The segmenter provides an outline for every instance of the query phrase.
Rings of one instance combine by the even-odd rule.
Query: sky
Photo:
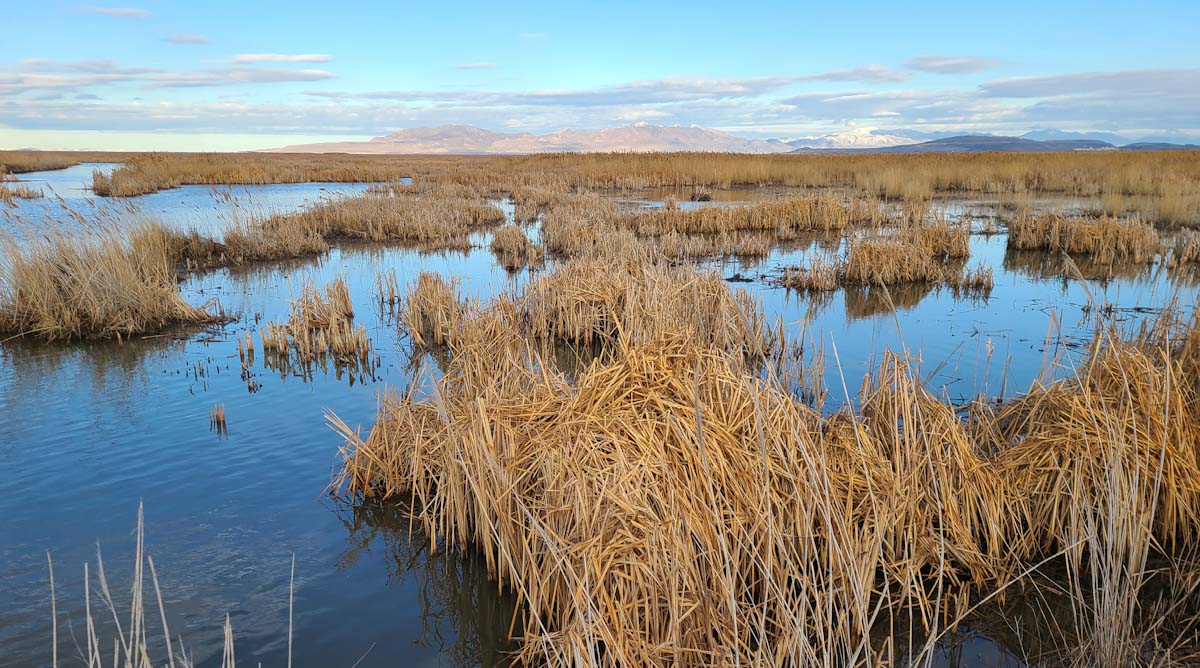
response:
[[[504,132],[547,132],[563,128],[598,129],[636,122],[706,126],[748,137],[802,137],[849,131],[1018,134],[1040,128],[1200,142],[1200,2],[829,2],[690,2],[683,6],[637,2],[340,2],[220,0],[107,4],[4,0],[0,45],[0,148],[148,150],[246,150],[310,142],[363,139],[413,127],[463,123]]]

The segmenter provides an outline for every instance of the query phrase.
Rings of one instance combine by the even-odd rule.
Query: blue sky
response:
[[[595,129],[641,121],[662,124],[697,124],[755,137],[811,136],[854,129],[1019,133],[1036,128],[1115,132],[1132,137],[1169,135],[1200,142],[1200,2],[1088,2],[918,3],[870,2],[690,3],[684,8],[628,2],[572,3],[224,2],[142,2],[96,5],[67,2],[5,2],[0,53],[0,147],[198,150],[250,149],[313,141],[375,136],[406,127],[462,122],[500,131],[546,132],[564,127]]]

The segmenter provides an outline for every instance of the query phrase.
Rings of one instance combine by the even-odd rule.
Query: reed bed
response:
[[[403,176],[420,181],[463,184],[498,192],[521,193],[600,189],[638,189],[673,187],[701,193],[734,186],[769,186],[848,189],[861,194],[919,203],[945,193],[982,193],[1021,197],[1031,193],[1057,193],[1106,199],[1108,208],[1135,211],[1144,219],[1171,226],[1200,224],[1200,199],[1196,198],[1200,177],[1194,151],[1096,152],[1035,153],[1002,153],[882,155],[756,155],[688,153],[627,154],[552,154],[521,156],[393,156],[285,154],[111,154],[0,152],[0,171],[16,172],[60,168],[88,160],[118,161],[124,164],[109,176],[97,172],[93,187],[99,195],[131,196],[186,184],[253,184],[316,181],[359,182],[395,182]],[[522,221],[534,219],[538,205],[524,197],[517,199]]]
[[[142,222],[128,228],[107,228],[81,233],[52,232],[32,239],[5,239],[0,270],[0,330],[11,335],[30,335],[52,340],[83,338],[119,338],[163,330],[171,325],[215,323],[225,318],[215,303],[197,307],[185,302],[178,289],[174,238],[162,232],[163,228],[154,222]]]
[[[621,346],[617,356],[593,363],[572,383],[553,371],[553,363],[528,346],[511,355],[478,346],[460,347],[432,397],[392,396],[382,402],[376,424],[365,439],[331,416],[346,441],[338,488],[363,497],[407,497],[432,549],[478,549],[500,587],[517,591],[530,616],[519,632],[521,661],[595,665],[904,664],[928,655],[938,637],[970,613],[972,601],[996,597],[1038,565],[1053,560],[1068,566],[1078,587],[1071,591],[1090,632],[1071,650],[1082,663],[1117,666],[1144,660],[1147,638],[1138,632],[1138,598],[1149,551],[1195,548],[1200,514],[1200,422],[1194,366],[1200,347],[1194,320],[1184,336],[1119,338],[1102,331],[1084,362],[1063,380],[1033,385],[1024,396],[1002,405],[975,403],[966,418],[926,390],[908,359],[890,354],[865,386],[857,408],[822,416],[776,384],[750,373],[739,357],[682,332]],[[875,631],[910,623],[923,641],[904,649]],[[1194,646],[1194,625],[1177,641]]]
[[[401,158],[357,156],[235,154],[178,154],[143,153],[118,156],[122,166],[112,171],[110,176],[96,170],[93,175],[93,189],[97,195],[119,197],[134,196],[185,185],[247,185],[277,183],[322,182],[384,182],[415,175],[421,171],[411,159]],[[436,164],[436,159],[425,158],[423,162]]]
[[[61,170],[85,162],[105,161],[109,160],[112,154],[97,152],[40,151],[0,151],[0,173],[16,174],[40,171]]]
[[[348,371],[353,374],[370,374],[376,362],[373,345],[364,325],[355,325],[353,321],[354,313],[348,289],[343,279],[337,278],[320,290],[308,283],[303,284],[299,296],[292,300],[290,317],[286,323],[267,322],[260,331],[261,346],[264,352],[264,365],[282,372],[298,370],[305,375],[309,375],[314,367],[332,361],[337,372]]]
[[[537,277],[515,301],[524,314],[528,335],[586,345],[643,342],[656,339],[669,331],[683,329],[712,347],[753,357],[765,356],[774,350],[774,335],[767,330],[761,305],[743,290],[730,290],[719,274],[699,272],[688,265],[672,266],[635,254],[622,258],[578,259],[567,263],[548,274]]]
[[[268,229],[301,231],[327,241],[343,239],[399,243],[425,249],[470,249],[469,234],[482,228],[504,222],[504,212],[478,194],[465,194],[463,188],[439,187],[422,190],[399,189],[393,194],[374,192],[352,197],[329,200],[294,214],[273,217],[265,223]]]
[[[465,307],[461,302],[456,279],[446,279],[435,273],[422,272],[415,283],[408,291],[405,300],[406,308],[403,314],[404,325],[414,342],[419,345],[447,345],[457,329],[464,315]]]
[[[528,267],[535,268],[543,263],[544,255],[543,248],[532,242],[524,231],[514,225],[506,225],[494,231],[490,247],[498,262],[507,270],[512,271]]]
[[[744,206],[709,206],[686,209],[671,207],[641,210],[627,214],[617,224],[634,230],[642,236],[656,236],[672,232],[691,234],[713,234],[740,231],[770,232],[781,238],[789,238],[797,232],[831,232],[843,230],[853,222],[850,217],[851,209],[839,198],[828,196],[816,197],[793,197]]]
[[[803,292],[819,292],[836,290],[839,285],[839,265],[836,259],[818,256],[810,258],[806,265],[797,267],[787,267],[776,281],[777,285],[792,290]]]
[[[1162,248],[1158,235],[1150,224],[1137,219],[1122,220],[1106,216],[1098,218],[1080,218],[1051,213],[1035,216],[1022,216],[1009,223],[1008,248],[1018,250],[1036,250],[1093,256],[1095,260],[1103,262],[1152,262],[1157,258]]]
[[[1171,246],[1169,265],[1174,266],[1180,266],[1200,263],[1200,231],[1192,230],[1185,230],[1176,234]]]
[[[0,180],[0,202],[10,204],[17,199],[36,199],[44,196],[42,190],[23,185],[11,185]]]

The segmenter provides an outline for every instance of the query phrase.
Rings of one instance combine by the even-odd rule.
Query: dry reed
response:
[[[1158,236],[1151,225],[1136,219],[1122,220],[1105,216],[1097,219],[1073,218],[1057,214],[1045,214],[1037,216],[1022,216],[1009,223],[1008,247],[1017,250],[1038,250],[1095,256],[1096,260],[1104,262],[1151,262],[1158,256],[1161,246]]]
[[[145,222],[126,229],[104,229],[80,234],[54,233],[31,239],[6,239],[0,270],[0,331],[16,335],[33,335],[49,339],[98,338],[118,338],[161,330],[173,324],[218,322],[224,315],[186,303],[177,286],[175,239],[155,223]]]
[[[1063,558],[1088,585],[1075,592],[1093,630],[1078,649],[1083,662],[1122,666],[1141,657],[1134,596],[1145,571],[1145,554],[1156,546],[1195,546],[1200,508],[1200,443],[1196,375],[1181,362],[1200,355],[1194,328],[1182,347],[1099,336],[1084,366],[1065,380],[1031,387],[1026,395],[999,408],[977,404],[966,421],[924,389],[906,359],[889,355],[864,389],[859,410],[823,417],[775,385],[755,378],[735,358],[688,335],[669,335],[623,349],[608,363],[593,363],[573,384],[561,379],[531,349],[515,356],[462,347],[454,364],[476,371],[446,374],[432,398],[389,397],[366,440],[332,417],[346,441],[340,488],[367,496],[407,496],[433,547],[480,550],[501,587],[516,589],[527,609],[521,660],[595,665],[900,664],[927,655],[937,637],[969,612],[970,597],[996,597],[1041,560]],[[930,640],[908,653],[872,634],[876,627],[893,628],[901,613]]]
[[[544,254],[541,247],[531,241],[523,230],[513,225],[506,225],[496,230],[493,234],[491,249],[501,266],[510,271],[528,267],[536,267],[542,264]]]

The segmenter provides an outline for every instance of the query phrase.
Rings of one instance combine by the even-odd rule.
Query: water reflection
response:
[[[339,568],[346,568],[358,562],[366,552],[378,550],[386,554],[389,585],[413,577],[417,584],[422,626],[418,642],[422,645],[437,650],[457,665],[497,666],[510,664],[516,645],[509,638],[510,629],[520,633],[522,621],[518,613],[518,599],[510,592],[500,592],[496,582],[490,579],[484,558],[476,552],[431,548],[430,540],[418,530],[419,522],[412,518],[406,503],[370,502],[354,504],[338,502],[337,514],[346,530],[346,548],[338,560]]]
[[[528,284],[530,272],[508,273],[495,262],[482,233],[471,251],[425,254],[397,247],[342,245],[323,255],[191,275],[180,288],[193,304],[215,296],[239,319],[222,328],[115,342],[49,345],[16,339],[0,344],[0,468],[0,599],[0,641],[6,666],[44,666],[49,635],[44,549],[65,565],[59,585],[72,596],[82,592],[74,566],[93,556],[94,540],[102,540],[113,564],[123,563],[132,512],[140,498],[147,502],[148,540],[163,577],[167,605],[201,664],[218,665],[221,615],[235,609],[240,659],[280,666],[286,657],[287,563],[297,555],[297,652],[309,665],[351,665],[374,644],[363,665],[428,662],[504,664],[514,601],[499,594],[474,554],[430,552],[424,537],[411,537],[403,508],[330,504],[320,496],[336,463],[337,440],[323,422],[326,408],[365,431],[374,420],[378,393],[388,388],[425,387],[450,363],[446,350],[414,350],[377,297],[377,273],[393,271],[403,287],[425,270],[459,278],[466,298],[483,298]],[[1106,281],[1064,280],[1061,264],[1052,255],[1007,253],[1004,234],[971,237],[971,263],[994,268],[996,285],[987,301],[965,300],[932,285],[861,288],[802,296],[766,284],[761,278],[816,253],[842,253],[844,243],[834,235],[793,241],[764,258],[707,262],[704,266],[751,280],[734,284],[760,300],[771,324],[781,320],[790,336],[803,342],[793,386],[811,402],[830,387],[830,408],[854,396],[884,350],[908,348],[924,360],[933,392],[954,398],[1018,391],[1034,379],[1062,341],[1087,341],[1095,324],[1092,299],[1135,321],[1178,294],[1183,304],[1195,304],[1197,284],[1155,267],[1093,267],[1076,258],[1084,275],[1105,275]],[[347,281],[358,323],[367,327],[380,364],[352,384],[331,366],[298,375],[265,368],[260,354],[244,376],[237,344],[249,333],[257,343],[262,322],[287,320],[291,299],[306,279],[319,287],[340,276]],[[1054,602],[1053,591],[1015,591],[993,615],[976,617],[940,648],[934,665],[994,664],[1040,657],[1054,643],[1038,624],[1063,613],[1054,607],[1020,607],[1018,594]],[[163,191],[160,204],[187,222],[208,215],[211,189]],[[556,346],[546,351],[569,379],[604,351]],[[318,187],[293,184],[278,189],[292,206],[323,196]],[[208,413],[216,403],[227,407],[228,439],[208,431]],[[78,623],[82,597],[61,597],[58,608]],[[732,191],[739,201],[778,193]]]

